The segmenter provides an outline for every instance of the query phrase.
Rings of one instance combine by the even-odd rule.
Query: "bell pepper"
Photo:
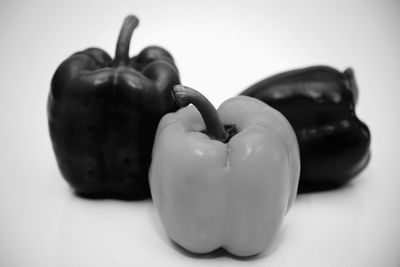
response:
[[[370,132],[366,124],[359,120],[355,112],[355,108],[358,97],[358,89],[353,71],[350,67],[342,73],[330,67],[324,66],[313,66],[311,67],[284,72],[265,79],[251,86],[240,94],[257,98],[277,109],[287,118],[294,128],[299,143],[302,167],[301,172],[299,186],[302,191],[327,189],[343,185],[367,166],[370,156]]]
[[[149,176],[151,192],[155,206],[165,230],[171,239],[184,248],[195,253],[206,253],[222,247],[236,256],[247,256],[260,253],[270,246],[284,218],[296,196],[300,167],[298,144],[292,127],[282,114],[257,99],[241,96],[232,98],[223,103],[217,111],[205,97],[195,90],[179,85],[173,88],[174,98],[181,110],[165,115],[160,122],[157,130]]]
[[[129,49],[131,36],[138,23],[138,19],[132,15],[126,17],[119,35],[114,60],[104,51],[98,48],[90,48],[73,54],[58,67],[52,79],[48,102],[48,119],[50,134],[58,165],[64,177],[78,194],[90,197],[109,197],[138,199],[150,197],[148,175],[154,138],[159,120],[166,113],[174,111],[178,109],[171,96],[172,86],[180,83],[178,71],[171,55],[161,47],[151,46],[144,49],[136,56],[129,58]]]

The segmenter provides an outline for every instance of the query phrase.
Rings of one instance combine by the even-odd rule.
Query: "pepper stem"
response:
[[[348,89],[352,92],[354,100],[354,104],[356,105],[358,101],[358,88],[354,73],[353,69],[351,68],[347,68],[344,72],[345,79],[345,83]]]
[[[205,123],[206,127],[206,134],[212,139],[220,141],[225,143],[228,138],[228,134],[225,129],[219,118],[217,111],[212,104],[207,98],[197,91],[191,88],[181,85],[175,85],[172,91],[172,94],[175,101],[180,108],[184,107],[190,104],[192,104],[197,108],[201,115]]]
[[[135,28],[139,25],[139,21],[137,17],[133,15],[128,15],[125,19],[121,28],[118,39],[116,49],[114,61],[114,65],[118,66],[119,65],[127,65],[129,61],[129,50],[131,37]]]

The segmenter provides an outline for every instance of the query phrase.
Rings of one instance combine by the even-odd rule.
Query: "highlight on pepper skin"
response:
[[[182,247],[194,253],[209,253],[221,247],[236,256],[251,256],[267,250],[271,245],[280,227],[296,196],[300,169],[300,159],[298,145],[294,131],[289,123],[282,114],[260,101],[251,97],[239,96],[227,100],[216,110],[207,99],[195,90],[182,86],[175,86],[173,92],[175,100],[181,109],[176,112],[165,115],[160,122],[157,130],[149,175],[151,192],[156,209],[166,232],[171,239]]]
[[[91,48],[75,53],[59,65],[52,79],[48,102],[48,119],[50,135],[58,165],[64,178],[78,194],[88,197],[104,197],[138,199],[150,197],[148,174],[154,137],[159,121],[164,114],[178,109],[171,96],[172,86],[180,83],[178,70],[170,53],[161,47],[151,46],[145,48],[137,56],[129,57],[130,38],[139,21],[135,16],[131,15],[125,19],[118,38],[114,60],[104,51],[98,48]]]
[[[346,184],[366,167],[370,158],[370,132],[368,126],[356,116],[355,108],[359,95],[359,89],[357,85],[353,69],[349,68],[342,72],[327,66],[312,66],[310,67],[283,72],[264,79],[256,83],[245,90],[240,94],[254,97],[270,105],[281,112],[293,126],[300,146],[301,164],[301,172],[299,186],[300,192],[315,191],[333,188]]]

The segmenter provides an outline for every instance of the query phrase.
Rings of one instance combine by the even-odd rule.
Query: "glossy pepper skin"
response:
[[[118,39],[115,60],[104,51],[97,48],[91,48],[75,53],[60,64],[53,77],[48,102],[48,120],[51,138],[57,161],[62,174],[67,181],[79,194],[91,197],[110,197],[136,199],[146,198],[150,196],[148,181],[148,169],[150,165],[152,147],[158,123],[164,114],[178,109],[171,96],[172,86],[180,83],[178,71],[171,55],[161,47],[151,46],[144,49],[136,56],[129,58],[129,48],[131,35],[138,24],[138,19],[134,16],[128,16],[125,20]]]
[[[265,79],[246,89],[242,94],[257,98],[277,109],[286,117],[295,129],[300,148],[301,160],[301,173],[299,185],[301,190],[325,189],[339,186],[349,181],[367,165],[370,157],[370,132],[366,124],[358,119],[355,112],[355,106],[358,99],[358,90],[352,68],[347,69],[342,73],[330,67],[324,66],[311,67],[284,72]]]
[[[166,231],[170,238],[184,248],[195,253],[207,253],[222,247],[236,256],[250,256],[266,250],[271,244],[277,231],[296,196],[300,169],[300,161],[297,141],[292,127],[282,114],[257,99],[241,96],[232,98],[223,103],[218,110],[211,112],[196,99],[188,101],[182,87],[177,86],[173,91],[180,107],[186,106],[189,102],[195,104],[183,108],[176,112],[165,115],[160,123],[157,131],[149,177],[153,201]],[[225,126],[227,134],[216,134],[211,128],[216,128],[216,124]],[[218,123],[211,122],[210,117],[220,119]]]

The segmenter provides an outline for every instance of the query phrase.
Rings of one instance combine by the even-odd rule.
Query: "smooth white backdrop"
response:
[[[400,166],[398,162],[400,146],[399,107],[400,93],[400,1],[365,1],[177,1],[22,1],[2,0],[0,7],[0,266],[136,266],[140,263],[150,266],[208,266],[250,265],[261,266],[400,266],[400,208]],[[292,209],[287,216],[271,251],[249,259],[241,260],[222,253],[198,257],[188,254],[174,246],[165,235],[151,201],[86,200],[75,196],[61,177],[56,164],[48,133],[46,113],[46,102],[51,78],[57,66],[73,52],[92,46],[99,46],[113,55],[117,36],[124,17],[131,13],[139,16],[140,24],[133,36],[131,54],[135,54],[147,45],[155,44],[163,46],[173,54],[181,74],[182,82],[203,92],[216,106],[258,80],[281,71],[317,64],[329,65],[342,70],[350,65],[354,68],[360,91],[357,115],[369,125],[372,135],[372,156],[369,166],[349,185],[339,190],[299,195]]]

